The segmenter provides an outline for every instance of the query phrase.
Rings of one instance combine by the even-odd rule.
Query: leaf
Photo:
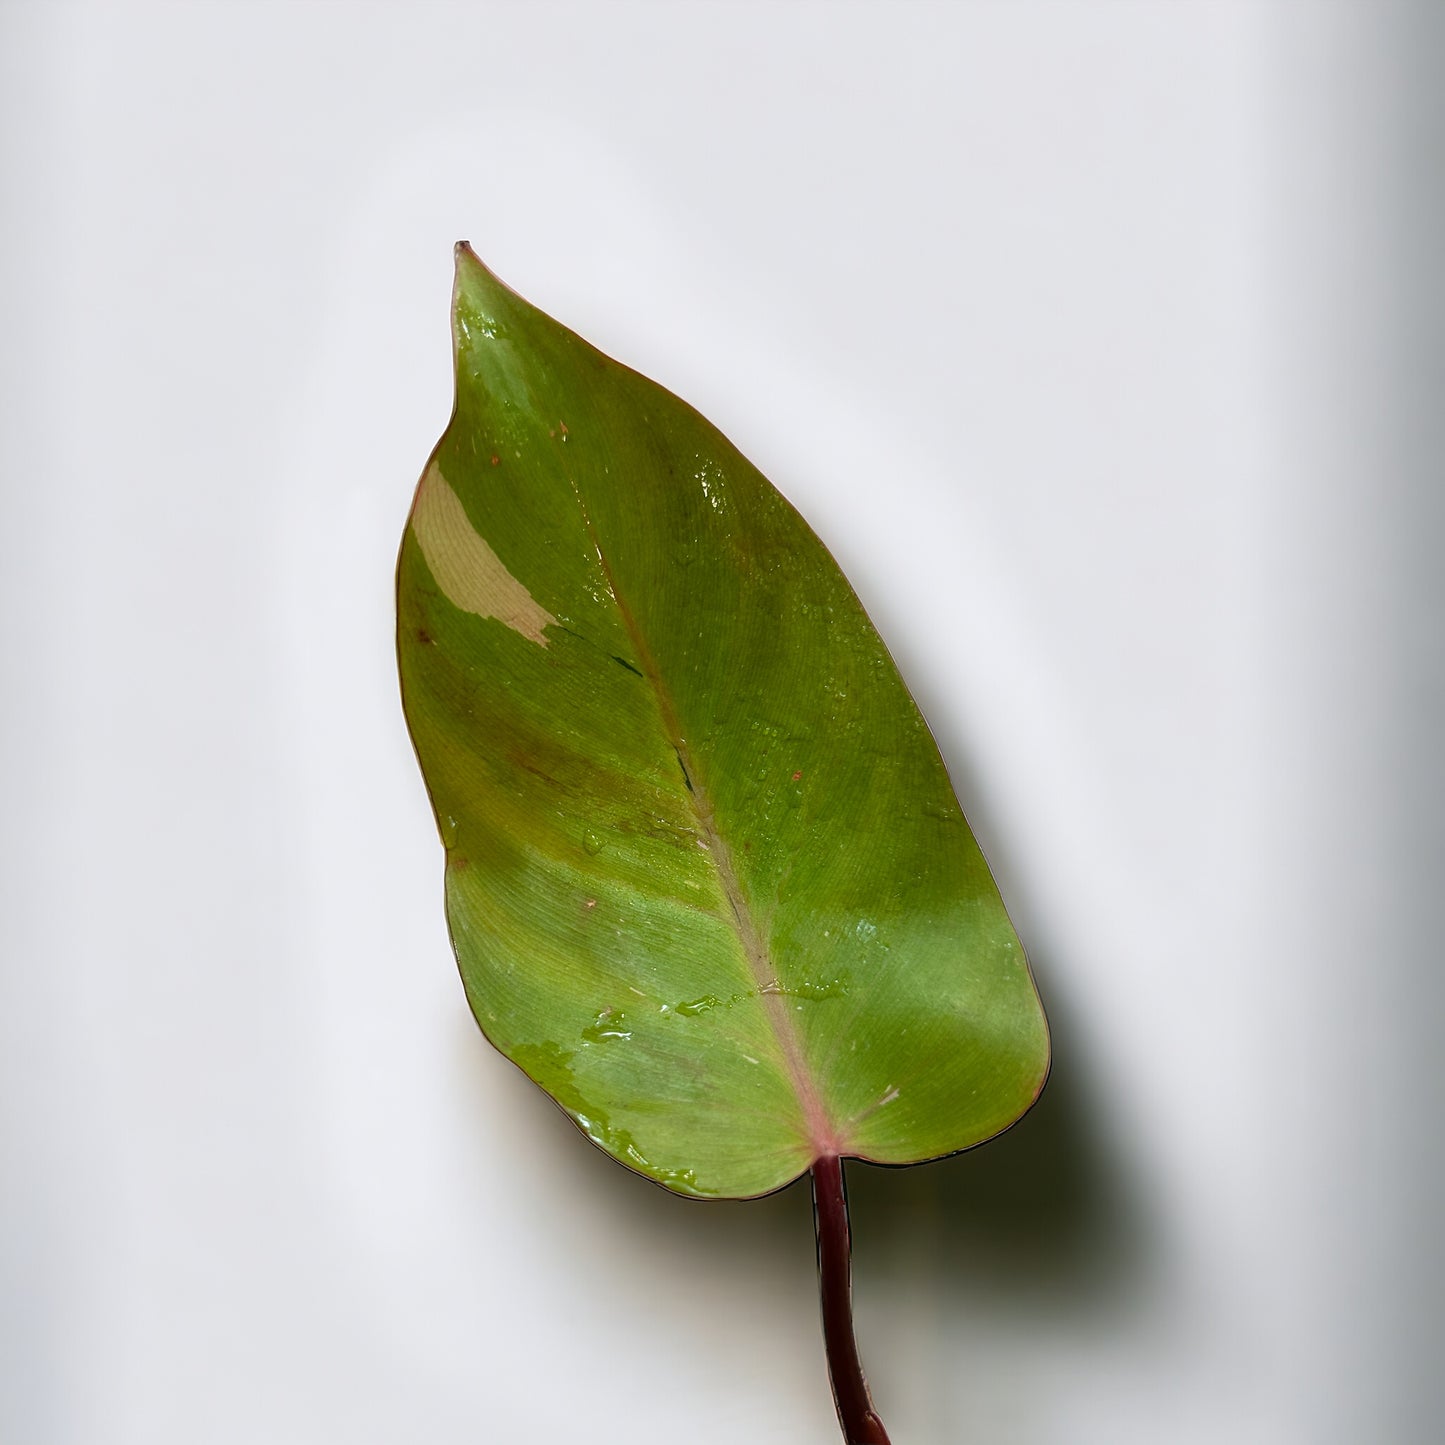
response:
[[[605,356],[508,290],[461,244],[454,297],[456,408],[417,488],[398,563],[398,648],[405,711],[445,845],[447,918],[467,995],[487,1039],[546,1090],[592,1141],[627,1166],[678,1193],[699,1197],[755,1197],[813,1170],[825,1333],[838,1413],[850,1443],[887,1445],[853,1347],[842,1157],[911,1164],[978,1144],[1016,1121],[1040,1092],[1048,1067],[1047,1029],[1022,950],[924,722],[848,582],[804,520],[711,424],[675,396]]]
[[[924,721],[846,579],[805,521],[714,427],[681,400],[599,352],[510,291],[460,245],[454,299],[456,410],[421,477],[398,568],[399,652],[405,711],[447,852],[445,904],[468,1000],[486,1037],[555,1099],[595,1143],[631,1168],[682,1194],[756,1196],[788,1183],[826,1153],[903,1165],[950,1153],[994,1136],[1029,1108],[1048,1070],[1047,1030],[1022,951]]]

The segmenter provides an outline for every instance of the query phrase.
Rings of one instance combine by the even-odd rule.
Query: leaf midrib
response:
[[[684,734],[673,700],[638,620],[623,595],[579,487],[568,478],[585,527],[610,594],[636,654],[642,676],[650,686],[668,744],[673,748],[684,774],[688,801],[723,895],[731,911],[733,928],[776,1040],[803,1117],[809,1143],[816,1156],[842,1152],[841,1144],[805,1059],[801,1043],[767,947],[735,869],[730,848],[719,829],[707,789]]]

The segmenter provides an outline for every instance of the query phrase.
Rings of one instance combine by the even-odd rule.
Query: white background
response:
[[[934,726],[1034,961],[1056,1034],[1057,1073],[1036,1115],[981,1152],[912,1172],[853,1170],[859,1337],[894,1445],[1315,1445],[1424,1440],[1440,1419],[1439,866],[1439,280],[1439,34],[1426,5],[1151,4],[5,5],[0,11],[3,130],[3,1012],[0,1016],[0,1437],[26,1445],[836,1441],[818,1330],[807,1192],[719,1206],[680,1202],[610,1164],[474,1032],[444,938],[439,848],[396,701],[390,572],[415,476],[448,415],[450,247],[460,236],[525,296],[700,406],[799,504],[851,575]]]

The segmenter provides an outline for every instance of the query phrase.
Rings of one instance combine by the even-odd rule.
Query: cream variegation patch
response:
[[[524,637],[544,647],[549,644],[542,629],[558,622],[507,569],[485,539],[473,527],[459,498],[434,461],[429,464],[418,489],[411,524],[424,558],[443,595],[456,607],[480,617],[499,620]]]

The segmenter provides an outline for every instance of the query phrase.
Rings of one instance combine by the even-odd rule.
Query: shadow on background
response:
[[[967,1278],[969,1290],[1013,1297],[1026,1294],[1086,1310],[1122,1305],[1146,1279],[1154,1252],[1144,1207],[1110,1141],[1115,1133],[1100,1115],[1091,1090],[1083,1040],[1044,969],[1034,968],[1049,1011],[1054,1057],[1049,1082],[1035,1107],[1010,1130],[981,1146],[926,1165],[896,1168],[851,1163],[846,1171],[856,1252],[888,1247],[925,1229],[938,1271]]]
[[[1385,177],[1383,273],[1367,279],[1384,285],[1385,433],[1374,457],[1373,500],[1390,520],[1383,578],[1389,611],[1378,636],[1392,647],[1386,721],[1375,755],[1387,761],[1378,780],[1394,848],[1375,939],[1389,938],[1402,965],[1390,1014],[1391,1050],[1373,1102],[1374,1118],[1389,1118],[1388,1179],[1359,1209],[1364,1227],[1355,1226],[1378,1303],[1368,1331],[1380,1343],[1384,1386],[1375,1399],[1377,1437],[1421,1440],[1438,1437],[1445,1414],[1445,1373],[1439,1366],[1445,1331],[1445,1252],[1439,1222],[1445,1203],[1445,1072],[1439,1063],[1439,1021],[1445,1014],[1445,974],[1439,966],[1445,924],[1445,773],[1439,745],[1445,730],[1445,651],[1440,642],[1440,620],[1445,614],[1445,571],[1440,556],[1445,529],[1445,488],[1441,485],[1445,440],[1445,292],[1440,263],[1445,251],[1445,89],[1439,80],[1445,49],[1445,9],[1434,0],[1406,0],[1381,12],[1389,27],[1389,93],[1392,99],[1382,151],[1391,170]]]

